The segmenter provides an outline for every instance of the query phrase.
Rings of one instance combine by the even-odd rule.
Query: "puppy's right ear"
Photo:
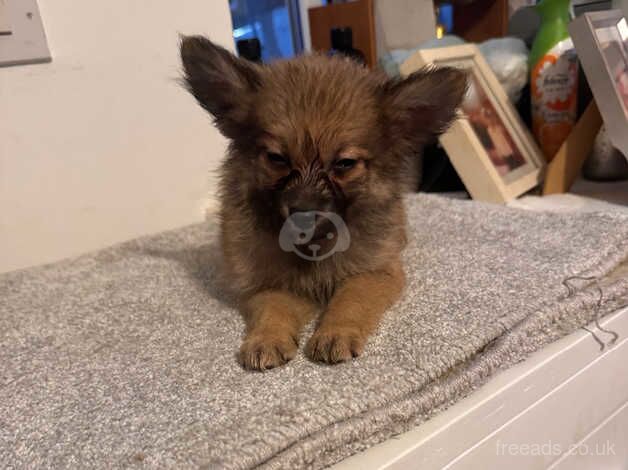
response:
[[[260,83],[260,67],[254,64],[238,58],[228,51],[202,36],[182,36],[180,50],[184,71],[184,81],[188,89],[200,104],[204,108],[212,115],[219,130],[228,138],[235,138],[246,124],[254,93]]]

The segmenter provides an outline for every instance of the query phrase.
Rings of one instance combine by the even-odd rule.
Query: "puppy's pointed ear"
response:
[[[383,95],[383,105],[386,123],[390,135],[395,139],[407,142],[412,146],[419,147],[446,130],[456,117],[456,111],[461,104],[467,89],[467,72],[455,68],[445,67],[440,68],[428,67],[415,72],[405,78],[389,80],[384,86]]]
[[[228,51],[202,36],[182,36],[180,50],[184,71],[184,83],[202,107],[206,109],[213,117],[218,128],[228,138],[235,138],[245,125],[249,113],[254,92],[259,87],[260,79],[260,67],[254,64],[238,58]]]

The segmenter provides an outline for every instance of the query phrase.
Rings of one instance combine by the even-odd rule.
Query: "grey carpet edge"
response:
[[[185,224],[177,227],[164,230],[158,232],[139,235],[130,239],[112,242],[104,246],[76,254],[65,256],[61,258],[46,262],[13,269],[8,271],[0,272],[0,279],[5,280],[17,279],[23,275],[31,275],[53,271],[60,271],[64,268],[74,265],[79,265],[87,263],[85,267],[86,268],[100,261],[101,257],[113,256],[113,259],[120,259],[124,255],[141,253],[141,249],[144,245],[159,242],[159,240],[175,236],[191,231],[195,231],[202,227],[206,227],[212,224],[206,220]],[[208,232],[208,235],[215,235]]]

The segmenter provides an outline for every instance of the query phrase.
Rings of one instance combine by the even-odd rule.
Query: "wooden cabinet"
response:
[[[476,0],[471,2],[459,1],[461,2],[454,2],[454,33],[469,42],[481,42],[489,39],[502,37],[507,34],[508,26],[508,0]]]

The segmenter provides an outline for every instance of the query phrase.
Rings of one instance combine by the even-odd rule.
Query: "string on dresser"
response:
[[[604,299],[604,295],[602,287],[600,286],[598,278],[596,277],[570,276],[562,281],[562,283],[568,290],[567,298],[574,296],[577,292],[577,288],[573,285],[572,281],[576,280],[593,282],[599,294],[596,304],[594,320],[595,325],[599,331],[606,333],[612,337],[608,343],[604,343],[595,332],[585,327],[581,327],[585,330],[589,332],[600,346],[600,351],[602,351],[608,346],[612,346],[619,338],[619,334],[612,330],[604,328],[600,324],[601,307],[602,307]],[[628,305],[618,307],[622,308]]]

